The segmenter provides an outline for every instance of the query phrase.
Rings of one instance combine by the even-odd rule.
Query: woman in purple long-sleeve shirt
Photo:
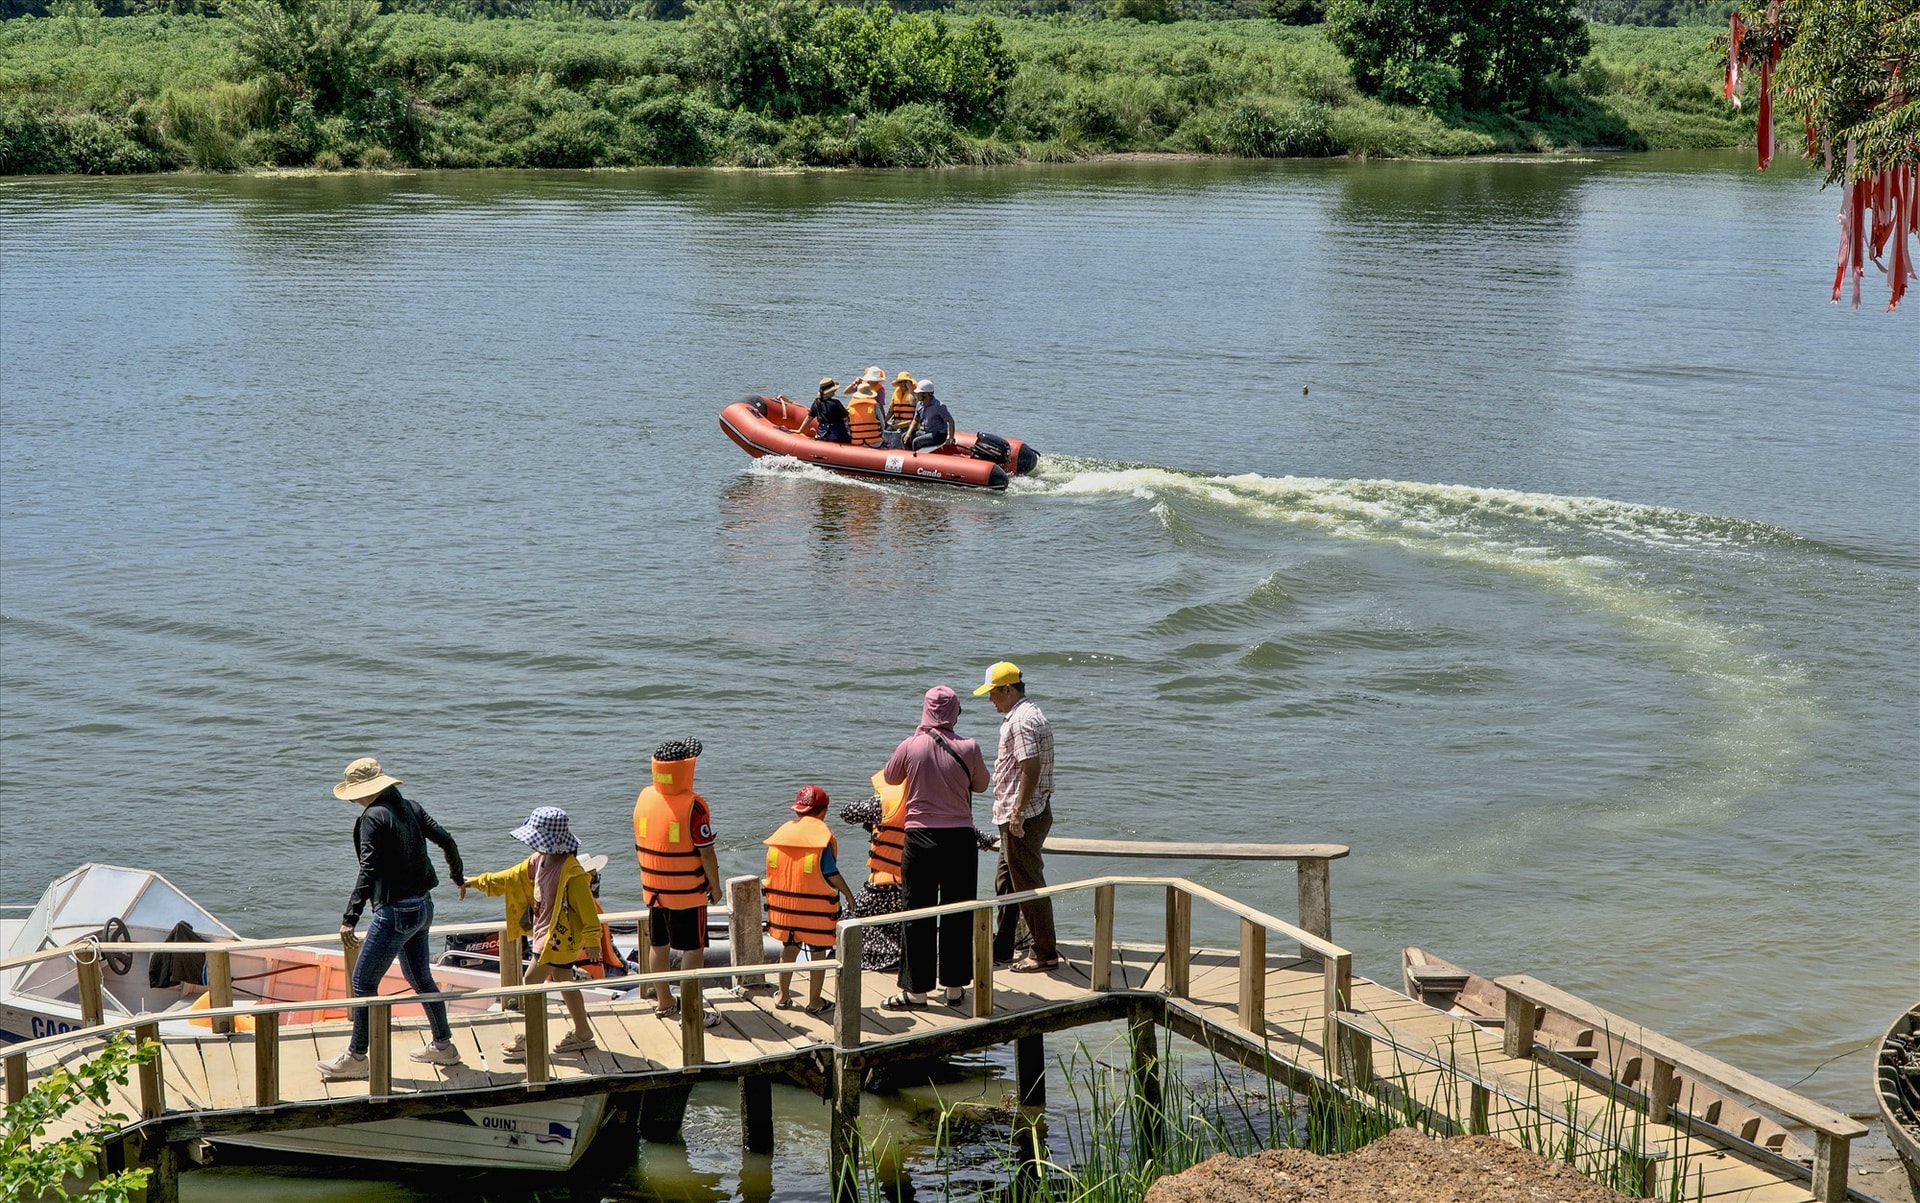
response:
[[[886,782],[906,785],[905,847],[901,866],[909,910],[976,899],[978,851],[973,830],[971,795],[988,789],[989,773],[976,741],[958,737],[953,728],[961,709],[954,690],[938,685],[925,693],[921,723],[914,734],[898,745],[881,772]],[[967,913],[907,922],[899,981],[901,990],[882,1003],[889,1009],[908,1009],[925,1004],[937,980],[949,1005],[959,1004],[971,979],[973,921]]]

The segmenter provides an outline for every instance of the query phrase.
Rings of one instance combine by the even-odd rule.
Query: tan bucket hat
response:
[[[366,757],[354,761],[345,768],[342,781],[333,787],[334,796],[342,800],[356,801],[376,795],[390,787],[402,784],[399,780],[385,773],[376,758]]]

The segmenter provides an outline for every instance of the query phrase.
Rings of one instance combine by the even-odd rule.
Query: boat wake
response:
[[[1578,802],[1602,827],[1724,822],[1740,801],[1780,780],[1806,752],[1812,708],[1801,669],[1754,642],[1752,623],[1727,614],[1756,563],[1786,548],[1816,548],[1788,531],[1758,523],[1606,499],[1398,481],[1219,475],[1052,456],[1030,477],[1015,480],[1013,493],[1066,500],[1127,497],[1147,502],[1156,520],[1183,546],[1205,543],[1214,523],[1245,529],[1288,527],[1332,540],[1393,547],[1429,562],[1517,579],[1607,621],[1626,637],[1626,646],[1688,684],[1691,699],[1647,698],[1649,709],[1682,714],[1685,755],[1633,787],[1632,796],[1607,795]],[[1564,809],[1512,822],[1478,851],[1488,853],[1528,838],[1528,827],[1562,820]],[[1433,857],[1457,856],[1459,849],[1432,852]]]

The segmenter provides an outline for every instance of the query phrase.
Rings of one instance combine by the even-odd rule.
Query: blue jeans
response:
[[[419,994],[439,993],[430,970],[428,931],[435,912],[430,895],[419,895],[375,908],[352,975],[351,993],[354,998],[378,994],[382,978],[397,956],[408,984]],[[446,1006],[442,1002],[423,1003],[435,1041],[451,1039]],[[364,1056],[368,1047],[368,1019],[365,1007],[354,1010],[349,1050]]]

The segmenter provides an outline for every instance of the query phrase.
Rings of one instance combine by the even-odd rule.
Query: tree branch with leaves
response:
[[[67,1185],[100,1171],[104,1141],[128,1119],[125,1114],[106,1110],[113,1102],[113,1086],[126,1084],[133,1067],[151,1062],[159,1052],[154,1042],[138,1046],[127,1036],[111,1039],[99,1055],[76,1064],[59,1066],[31,1086],[22,1098],[6,1106],[0,1122],[0,1198],[25,1201],[81,1198],[93,1203],[129,1203],[145,1188],[150,1171],[142,1167],[101,1175],[76,1196]],[[85,1102],[103,1109],[94,1118],[67,1135],[45,1141],[49,1125]]]
[[[1776,103],[1803,126],[1805,157],[1821,160],[1825,182],[1841,184],[1840,243],[1831,299],[1838,302],[1850,279],[1853,305],[1859,306],[1865,263],[1870,259],[1889,280],[1891,311],[1917,274],[1913,242],[1920,233],[1920,92],[1920,7],[1911,0],[1773,0],[1764,9],[1733,12],[1726,42],[1726,97],[1739,106],[1747,77],[1757,72],[1760,110],[1759,165],[1763,171],[1774,157],[1773,109]]]

